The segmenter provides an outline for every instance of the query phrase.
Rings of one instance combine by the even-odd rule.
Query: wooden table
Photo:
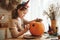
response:
[[[32,39],[26,39],[22,37],[23,38],[19,37],[21,38],[7,38],[7,28],[0,28],[0,30],[4,30],[5,31],[4,35],[5,33],[5,39],[3,40],[58,40],[58,39],[57,35],[56,37],[50,36],[47,34],[42,35],[44,36],[37,38],[39,37]],[[26,35],[29,34],[28,32]]]
[[[33,38],[33,39],[21,38],[10,38],[4,40],[58,40],[58,38],[59,37],[55,36],[44,35],[41,37]]]

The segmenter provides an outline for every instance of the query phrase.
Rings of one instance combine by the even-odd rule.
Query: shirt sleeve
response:
[[[9,29],[11,33],[12,37],[16,37],[19,33],[18,31],[17,24],[16,20],[13,20],[11,24],[11,27]]]

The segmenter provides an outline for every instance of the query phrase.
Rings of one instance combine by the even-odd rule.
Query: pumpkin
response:
[[[30,33],[34,36],[42,36],[44,33],[44,26],[42,22],[34,22],[34,21],[30,23]]]

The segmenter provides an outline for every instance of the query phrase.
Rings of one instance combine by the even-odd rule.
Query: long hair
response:
[[[25,9],[24,4],[19,4],[16,9],[15,8],[12,12],[12,19],[16,19],[18,17],[18,13],[17,10],[20,9],[21,10],[25,10],[26,8]]]
[[[28,5],[27,5],[29,1],[29,0],[28,1],[18,5],[15,10],[12,11],[12,19],[16,19],[18,16],[18,12],[17,11],[18,9],[22,10],[26,10],[28,7]]]
[[[12,12],[12,19],[16,19],[18,16],[17,8],[16,10],[15,8]]]

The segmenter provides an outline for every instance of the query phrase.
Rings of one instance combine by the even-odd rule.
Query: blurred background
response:
[[[30,1],[28,5],[29,5],[28,11],[29,10],[25,17],[24,18],[29,21],[36,19],[37,18],[43,19],[44,27],[45,27],[45,32],[47,32],[49,28],[48,27],[49,25],[48,24],[52,24],[50,23],[50,19],[47,16],[43,15],[44,14],[44,11],[47,11],[48,13],[49,7],[51,4],[54,4],[55,7],[58,7],[58,9],[59,9],[57,13],[58,15],[56,16],[56,20],[57,20],[57,25],[56,25],[58,27],[58,33],[60,33],[59,29],[60,29],[59,25],[60,26],[60,21],[59,20],[60,20],[60,0],[30,0]],[[11,11],[16,8],[17,5],[28,0],[0,0],[0,28],[8,27],[8,24],[11,17]],[[0,38],[4,38],[4,36],[3,35],[4,34],[4,30],[0,30],[0,36],[1,36]],[[3,34],[2,33],[3,33]],[[2,34],[2,35],[1,34]]]

